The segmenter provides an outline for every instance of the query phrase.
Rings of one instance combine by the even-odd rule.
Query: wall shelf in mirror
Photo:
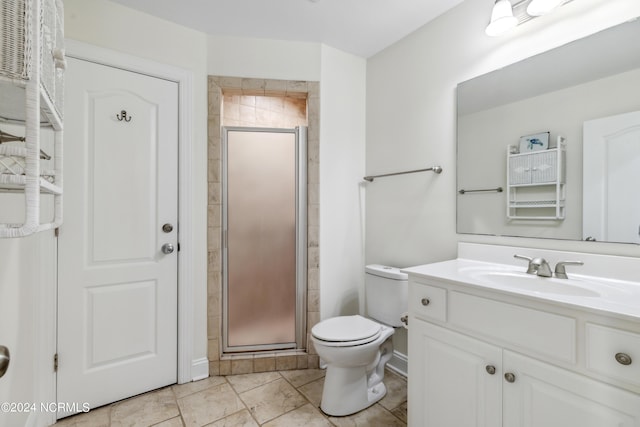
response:
[[[559,135],[557,147],[543,150],[520,153],[512,153],[511,147],[507,147],[507,219],[512,220],[561,220],[565,219],[566,179],[566,146],[564,138]]]

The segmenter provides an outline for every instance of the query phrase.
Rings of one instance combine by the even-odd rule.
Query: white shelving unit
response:
[[[0,208],[0,237],[22,237],[37,232],[58,227],[62,222],[62,169],[64,69],[65,65],[63,45],[64,41],[63,6],[61,0],[3,0],[0,9],[0,131],[10,125],[24,127],[23,141],[0,143],[0,207],[7,198],[4,193],[23,193],[25,202],[24,220],[18,223],[3,222],[3,210]],[[52,152],[47,153],[51,159],[41,160],[41,128],[51,128],[54,136]],[[53,195],[53,210],[50,221],[41,223],[41,197],[44,193]]]
[[[523,153],[511,154],[508,147],[507,164],[507,218],[511,220],[563,220],[565,216],[566,145],[563,137],[558,137],[558,143],[556,148]]]

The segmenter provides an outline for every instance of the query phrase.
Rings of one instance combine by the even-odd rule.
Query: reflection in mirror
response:
[[[566,239],[640,243],[640,206],[631,203],[640,199],[636,194],[640,175],[620,177],[623,171],[640,171],[640,126],[622,128],[593,137],[596,142],[583,144],[584,131],[591,122],[640,110],[640,42],[640,19],[620,25],[468,81],[458,85],[457,188],[466,192],[457,194],[457,232],[462,233]],[[509,150],[518,152],[521,136],[550,132],[549,150],[560,135],[564,138],[566,149],[564,219],[508,219],[507,156]],[[619,224],[622,217],[633,217],[637,223],[612,228],[608,224]],[[583,189],[585,211],[599,214],[594,218],[583,214]],[[469,190],[497,189],[502,186],[506,191],[484,191],[474,192]],[[596,159],[599,163],[593,166],[587,159]],[[618,193],[625,196],[614,200]],[[592,152],[594,145],[599,151]]]
[[[640,179],[640,111],[627,113],[584,122],[583,159],[583,168],[584,172],[583,183],[584,190],[583,199],[583,229],[585,238],[591,240],[640,243],[640,199],[637,195]]]

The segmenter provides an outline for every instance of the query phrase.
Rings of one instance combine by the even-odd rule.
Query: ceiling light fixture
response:
[[[518,22],[517,18],[514,17],[513,12],[512,5],[509,0],[496,0],[492,11],[490,24],[485,29],[486,34],[493,37],[498,36],[517,26]]]
[[[492,10],[491,21],[485,31],[488,36],[498,36],[517,26],[550,12],[557,8],[573,1],[574,0],[496,0]]]
[[[532,0],[527,7],[527,14],[531,16],[540,16],[550,12],[562,4],[564,0]]]

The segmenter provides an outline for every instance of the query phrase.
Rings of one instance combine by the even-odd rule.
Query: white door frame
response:
[[[192,361],[194,344],[193,323],[194,289],[193,276],[194,242],[192,230],[193,182],[192,163],[193,140],[192,135],[193,73],[187,70],[73,40],[65,39],[66,56],[72,57],[172,81],[178,83],[178,178],[179,182],[178,187],[179,194],[178,203],[179,244],[178,263],[178,336],[177,379],[179,384],[208,376],[208,361]],[[206,366],[206,372],[192,372],[192,366]]]

